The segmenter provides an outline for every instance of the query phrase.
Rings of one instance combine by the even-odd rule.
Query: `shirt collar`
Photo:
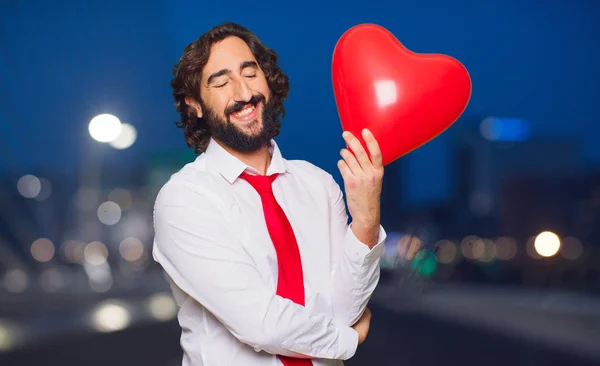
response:
[[[242,172],[246,171],[251,174],[260,174],[257,170],[247,165],[224,149],[221,145],[211,138],[205,153],[207,161],[207,169],[217,172],[231,184],[240,176]],[[267,170],[267,175],[278,174],[289,172],[286,168],[285,161],[277,144],[274,140],[271,140],[269,150],[271,157],[271,162]]]

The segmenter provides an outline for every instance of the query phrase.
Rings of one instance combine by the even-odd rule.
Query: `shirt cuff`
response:
[[[340,327],[339,344],[339,351],[340,359],[345,361],[351,358],[355,355],[358,345],[358,332],[350,327]]]
[[[380,224],[379,228],[378,241],[374,248],[370,248],[356,237],[351,229],[351,225],[349,224],[345,239],[346,243],[345,248],[347,256],[351,259],[352,262],[362,265],[365,261],[370,262],[379,260],[383,255],[385,248],[385,242],[387,235],[384,229]]]

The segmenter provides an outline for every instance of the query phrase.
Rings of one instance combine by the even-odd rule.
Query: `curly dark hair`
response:
[[[278,135],[282,120],[285,115],[283,103],[287,97],[289,89],[288,77],[284,74],[277,64],[277,55],[274,51],[262,44],[256,35],[243,26],[231,22],[227,22],[212,28],[186,47],[181,58],[173,67],[173,78],[171,82],[176,108],[182,120],[176,122],[176,126],[184,129],[185,138],[188,146],[192,148],[199,154],[205,151],[210,140],[211,135],[208,124],[202,118],[198,118],[194,108],[186,104],[185,98],[190,97],[203,105],[200,96],[200,84],[202,71],[209,58],[212,45],[231,36],[239,37],[246,42],[264,73],[270,90],[270,95],[277,119],[277,126],[274,137]]]

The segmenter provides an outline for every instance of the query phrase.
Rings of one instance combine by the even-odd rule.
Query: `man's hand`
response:
[[[362,344],[367,337],[370,326],[371,316],[371,312],[367,307],[359,320],[351,327],[358,332],[359,337],[358,344]]]
[[[352,218],[352,230],[356,237],[371,248],[377,243],[380,221],[380,199],[384,170],[382,162],[382,155],[378,144],[371,132],[365,129],[362,134],[370,154],[368,155],[360,142],[352,133],[345,131],[342,136],[352,152],[347,149],[341,149],[341,155],[343,159],[338,162],[338,167],[344,180],[345,189],[349,211]]]

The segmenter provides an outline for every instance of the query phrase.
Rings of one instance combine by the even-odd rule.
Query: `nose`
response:
[[[234,95],[234,101],[247,102],[252,98],[252,93],[250,89],[245,80],[242,79],[235,82]]]

